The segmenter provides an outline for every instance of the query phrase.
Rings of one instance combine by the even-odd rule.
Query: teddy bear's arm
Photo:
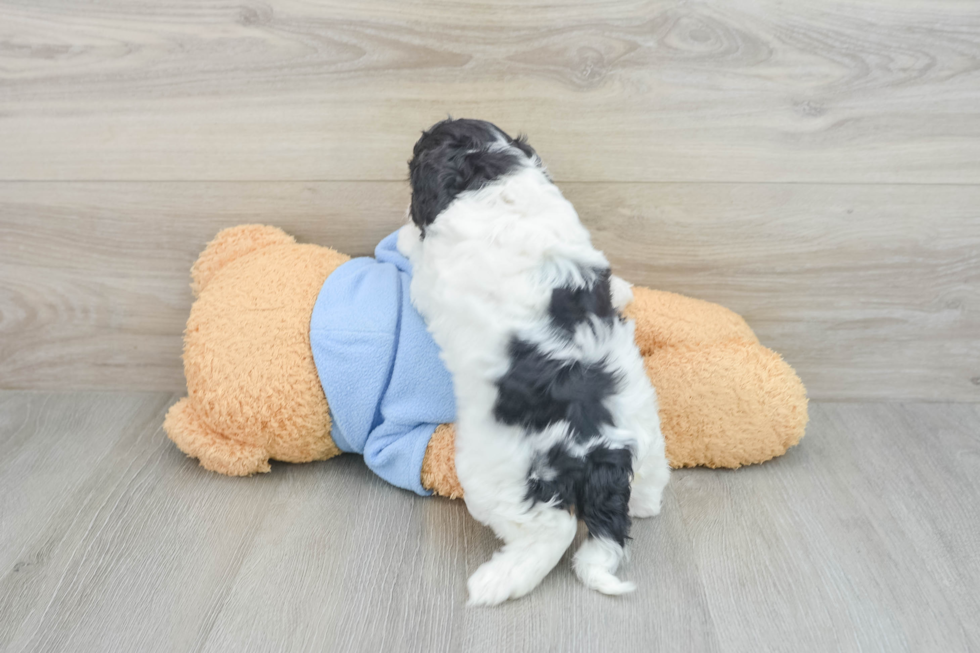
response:
[[[454,499],[463,497],[463,491],[456,474],[454,461],[455,455],[455,426],[451,424],[441,424],[436,429],[428,445],[422,467],[422,486],[437,495]]]

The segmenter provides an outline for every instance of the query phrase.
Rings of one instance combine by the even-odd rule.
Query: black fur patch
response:
[[[630,485],[632,474],[632,453],[627,449],[613,449],[602,446],[595,448],[582,459],[568,454],[562,445],[556,445],[532,463],[532,475],[528,480],[527,498],[534,503],[556,501],[558,507],[564,509],[574,508],[578,516],[585,521],[591,536],[607,538],[623,546],[628,538],[631,524],[629,513]]]
[[[553,289],[549,310],[553,324],[568,335],[572,334],[578,324],[596,316],[610,324],[615,315],[612,302],[610,281],[611,275],[610,269],[598,271],[596,280],[592,285],[580,288],[562,287]]]
[[[589,364],[578,361],[558,360],[543,353],[533,344],[514,337],[509,346],[510,365],[507,372],[497,381],[498,393],[494,408],[494,415],[497,420],[507,425],[519,425],[532,432],[539,432],[551,424],[564,420],[569,423],[572,436],[580,443],[600,434],[601,426],[613,424],[612,416],[603,401],[617,391],[618,381],[616,375],[608,370],[604,362]]]
[[[630,486],[632,475],[632,452],[627,449],[611,449],[600,447],[587,454],[586,461],[587,470],[579,496],[578,513],[588,527],[590,536],[609,538],[623,547],[629,535],[631,520],[629,514]]]
[[[519,134],[516,139],[511,139],[511,144],[513,145],[522,151],[528,159],[534,159],[537,155],[536,151],[530,145],[527,141],[527,137],[523,134]],[[508,135],[507,138],[511,138]]]
[[[556,445],[544,453],[538,454],[532,464],[527,484],[528,488],[526,498],[535,503],[556,500],[558,508],[567,509],[578,506],[578,490],[585,475],[585,459],[570,455],[562,445]]]
[[[425,227],[433,223],[437,217],[462,192],[481,188],[509,173],[535,156],[534,151],[522,138],[514,139],[491,123],[479,120],[451,118],[438,123],[424,133],[415,145],[412,158],[409,162],[409,180],[412,188],[411,213],[412,220],[421,230],[424,238]],[[489,149],[502,139],[514,147],[507,149]]]

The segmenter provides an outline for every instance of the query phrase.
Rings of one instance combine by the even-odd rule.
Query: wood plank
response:
[[[758,650],[761,642],[772,642],[774,650],[911,651],[939,650],[972,651],[980,644],[975,616],[979,606],[973,587],[980,581],[975,562],[963,565],[963,554],[980,546],[975,525],[980,495],[974,460],[972,477],[951,465],[950,450],[960,449],[974,457],[980,449],[978,413],[974,405],[919,405],[911,409],[895,404],[816,404],[811,404],[811,422],[802,444],[771,462],[731,472],[698,469],[673,478],[671,485],[687,523],[718,638],[735,651]]]
[[[0,387],[182,390],[181,337],[192,300],[189,284],[189,268],[209,240],[222,228],[248,222],[273,223],[304,239],[331,245],[351,254],[370,254],[377,242],[401,221],[407,201],[404,184],[121,184],[0,184],[0,357]]]
[[[595,242],[607,252],[616,269],[635,282],[720,303],[743,315],[764,344],[781,353],[798,371],[814,399],[877,399],[980,400],[980,187],[778,185],[618,184],[569,186],[568,194],[592,229]]]
[[[223,650],[245,646],[251,650],[502,650],[498,643],[539,648],[544,641],[582,642],[569,623],[593,633],[582,650],[598,650],[614,629],[622,634],[623,651],[644,650],[646,644],[691,641],[704,651],[715,651],[695,569],[685,565],[686,541],[671,541],[654,527],[660,557],[675,562],[669,567],[651,567],[650,591],[664,580],[674,601],[670,609],[652,609],[647,601],[615,602],[582,588],[572,574],[569,557],[534,596],[496,612],[464,610],[465,580],[498,546],[491,533],[468,517],[463,503],[421,498],[383,483],[354,456],[308,465],[275,464],[273,474],[237,480],[205,472],[166,441],[156,421],[154,428],[133,430],[126,438],[140,442],[115,451],[111,463],[92,469],[89,501],[69,500],[60,512],[76,519],[53,520],[59,539],[35,565],[14,572],[0,565],[0,598],[10,609],[0,613],[0,648],[54,651],[105,648],[146,651]],[[56,396],[44,401],[49,420],[21,419],[38,426],[28,444],[41,449],[66,426],[66,419],[87,393]],[[22,558],[55,537],[33,532],[21,535]],[[109,430],[128,427],[112,421],[96,400],[91,418]],[[76,434],[83,444],[103,435],[89,428]],[[23,574],[30,574],[34,594],[25,596]],[[132,403],[132,394],[120,393],[121,404]],[[574,615],[557,607],[576,605]],[[512,619],[517,628],[500,627]]]
[[[493,536],[469,517],[463,503],[415,496],[382,483],[354,455],[308,465],[275,464],[271,474],[242,479],[209,474],[177,451],[159,429],[163,411],[174,398],[170,393],[0,393],[0,447],[10,458],[0,463],[0,650],[63,651],[94,650],[304,650],[491,651],[512,650],[641,651],[662,650],[723,651],[972,651],[980,645],[976,622],[980,501],[980,407],[968,404],[813,404],[811,428],[802,443],[780,459],[735,471],[693,469],[674,472],[661,517],[635,523],[630,557],[621,575],[638,583],[637,593],[616,599],[588,591],[575,580],[568,555],[531,596],[493,609],[464,609],[466,577],[499,546]]]
[[[0,401],[0,478],[5,489],[0,495],[0,569],[14,569],[18,574],[45,562],[44,558],[57,543],[55,538],[44,539],[43,547],[33,552],[42,558],[35,560],[25,554],[22,547],[45,529],[64,529],[75,517],[63,511],[65,503],[88,501],[92,488],[92,470],[105,463],[120,449],[130,446],[141,430],[151,424],[155,430],[158,425],[161,408],[168,403],[167,396],[153,395],[74,394],[57,396],[39,393],[21,393],[1,392]],[[39,440],[39,433],[44,433],[44,441]]]
[[[903,0],[854,3],[818,0],[785,9],[780,0],[521,3],[520,10],[490,2],[429,3],[278,0],[269,3],[179,2],[52,1],[0,3],[0,89],[0,180],[401,180],[417,132],[449,113],[493,120],[510,131],[527,131],[559,181],[735,181],[975,183],[980,175],[980,14],[969,0]]]
[[[744,314],[765,344],[784,354],[817,399],[980,399],[980,186],[890,186],[767,184],[561,184],[619,273],[637,283],[715,301]],[[381,238],[402,223],[408,196],[406,185],[398,182],[194,183],[7,183],[0,188],[0,387],[46,389],[100,388],[182,391],[181,335],[191,302],[187,271],[204,244],[222,227],[255,221],[277,224],[307,242],[327,244],[354,255],[367,255]]]
[[[164,409],[171,403],[172,394],[78,394],[58,395],[4,392],[0,394],[0,447],[3,453],[0,466],[0,650],[67,650],[64,639],[47,640],[50,645],[13,645],[29,634],[33,625],[46,620],[51,623],[65,617],[52,612],[49,598],[60,591],[66,605],[83,610],[88,603],[85,574],[79,575],[78,565],[103,557],[104,551],[87,547],[83,539],[111,532],[120,525],[105,520],[119,502],[135,500],[131,494],[148,454],[162,447],[152,435],[159,432]]]

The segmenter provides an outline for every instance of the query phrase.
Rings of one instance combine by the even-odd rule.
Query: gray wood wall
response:
[[[719,302],[745,315],[764,343],[783,353],[817,399],[980,400],[980,13],[975,2],[953,0],[785,3],[772,1],[525,3],[364,1],[193,3],[46,0],[39,3],[0,2],[0,388],[181,390],[180,335],[190,304],[187,269],[216,230],[242,222],[264,222],[353,254],[369,254],[377,240],[401,223],[408,198],[404,166],[419,131],[447,114],[490,119],[512,132],[525,131],[620,273],[634,282]]]

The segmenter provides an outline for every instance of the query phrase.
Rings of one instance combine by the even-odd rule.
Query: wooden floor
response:
[[[814,404],[809,435],[783,458],[737,471],[685,470],[673,474],[661,517],[638,522],[624,575],[640,586],[634,594],[612,599],[584,589],[574,578],[567,556],[530,597],[493,609],[465,609],[465,579],[497,546],[492,533],[474,522],[460,502],[414,496],[378,481],[355,456],[307,465],[276,464],[271,474],[238,480],[207,472],[178,452],[160,430],[162,415],[175,396],[167,393],[56,393],[0,392],[0,651],[617,651],[958,652],[980,650],[980,409],[967,404]]]

